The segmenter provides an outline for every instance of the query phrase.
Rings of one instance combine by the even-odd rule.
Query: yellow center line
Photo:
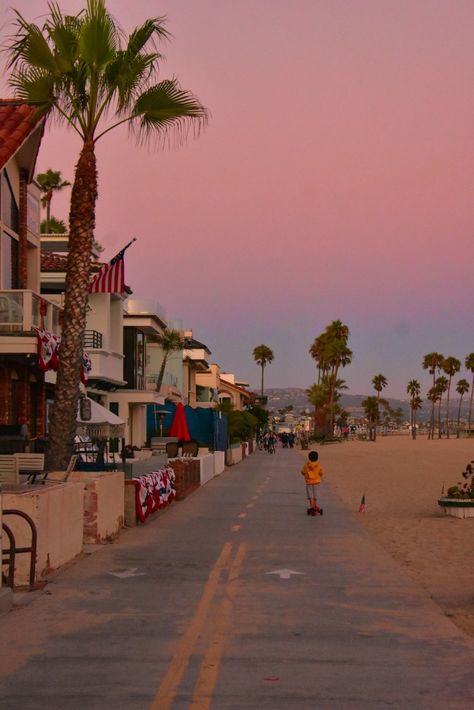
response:
[[[150,706],[150,710],[171,710],[173,701],[195,645],[204,626],[208,610],[216,593],[222,572],[229,563],[232,547],[231,543],[227,542],[223,547],[219,556],[210,573],[201,598],[193,618],[184,635],[178,642],[166,673]]]
[[[202,662],[192,701],[190,705],[190,710],[207,710],[210,706],[217,681],[220,665],[231,624],[231,614],[236,592],[234,583],[238,580],[239,574],[247,549],[247,544],[241,543],[230,569],[227,583],[224,592],[224,597],[217,613],[213,620],[213,634]]]

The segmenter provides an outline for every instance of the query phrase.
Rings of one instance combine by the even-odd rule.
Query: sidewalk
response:
[[[304,460],[297,450],[280,450],[274,455],[258,452],[181,502],[163,511],[153,523],[125,532],[117,544],[106,546],[60,573],[32,602],[0,619],[0,705],[3,710],[76,710],[121,710],[149,708],[239,708],[373,710],[387,706],[407,710],[465,709],[474,706],[474,641],[460,632],[426,594],[370,536],[325,484],[320,488],[324,517],[307,517],[303,480],[298,472]],[[227,549],[229,559],[219,567],[217,562]]]

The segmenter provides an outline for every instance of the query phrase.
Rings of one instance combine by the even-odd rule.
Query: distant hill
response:
[[[291,405],[298,415],[302,410],[308,409],[312,412],[312,406],[308,401],[305,389],[301,388],[269,388],[264,391],[268,399],[267,409],[274,411]],[[349,411],[360,408],[362,402],[367,396],[371,396],[373,393],[370,395],[365,394],[357,395],[344,394],[341,399],[341,403],[344,408]],[[387,401],[392,409],[401,408],[407,421],[410,419],[410,411],[408,398],[404,400],[386,397]],[[423,409],[418,412],[417,417],[419,421],[428,421],[431,409],[431,405],[429,401],[425,399],[423,403]],[[452,395],[450,405],[451,418],[456,420],[459,401]],[[461,412],[462,417],[467,418],[468,405],[468,401],[464,401]]]

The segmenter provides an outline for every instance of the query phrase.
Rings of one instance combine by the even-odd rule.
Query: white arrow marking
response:
[[[271,572],[267,572],[266,574],[271,575],[277,575],[282,579],[290,579],[292,575],[303,575],[306,573],[298,572],[293,570],[287,569],[281,569],[279,570],[275,570]]]
[[[109,572],[109,574],[116,577],[121,579],[131,577],[144,576],[146,573],[137,572],[137,568],[131,568],[131,569],[120,572],[115,573],[113,572]]]

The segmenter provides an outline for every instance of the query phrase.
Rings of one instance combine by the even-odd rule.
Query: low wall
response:
[[[75,558],[82,552],[84,523],[84,484],[80,481],[71,483],[33,487],[26,491],[3,492],[3,509],[18,509],[28,514],[36,525],[38,537],[36,568],[36,582],[46,578],[47,574]],[[18,517],[9,515],[4,517],[4,522],[8,524],[14,534],[17,546],[31,546],[31,536],[29,527],[25,521]],[[16,557],[15,586],[27,585],[29,581],[29,562],[30,558],[28,554],[21,554]]]
[[[84,483],[84,533],[83,540],[85,544],[100,544],[111,540],[117,537],[120,530],[124,525],[124,472],[87,472],[75,471],[70,476],[69,481],[80,482]]]
[[[134,459],[127,459],[126,463],[120,465],[125,473],[125,477],[127,480],[151,473],[167,466],[168,458],[165,454],[157,454],[142,460]]]
[[[205,454],[207,455],[200,456],[197,460],[199,461],[200,469],[200,482],[201,486],[203,485],[213,478],[215,474],[214,459],[213,454]]]
[[[225,469],[225,451],[215,451],[213,455],[214,459],[214,475],[220,475]]]

